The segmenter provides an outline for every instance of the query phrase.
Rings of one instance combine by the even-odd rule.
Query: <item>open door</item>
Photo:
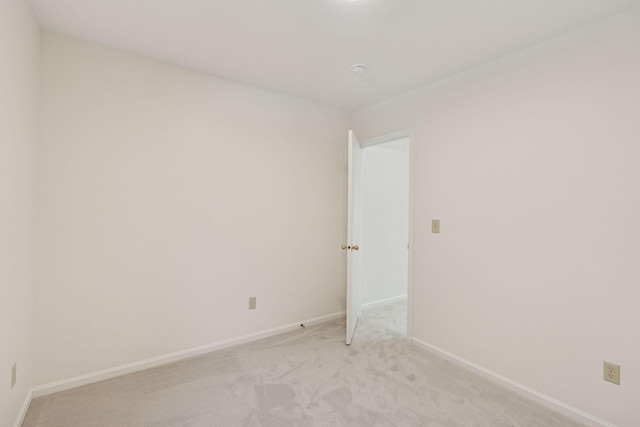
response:
[[[346,322],[346,344],[351,344],[359,316],[362,314],[362,267],[360,247],[362,234],[362,148],[354,134],[350,129],[348,141],[348,187],[347,192],[348,196],[347,211],[347,243],[341,247],[347,252],[347,299]]]

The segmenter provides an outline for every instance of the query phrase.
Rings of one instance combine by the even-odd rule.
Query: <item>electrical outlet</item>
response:
[[[249,300],[249,310],[256,309],[256,297],[250,297]]]
[[[603,378],[604,380],[615,384],[620,385],[620,366],[606,361],[604,361]]]
[[[11,388],[13,389],[17,381],[17,362],[13,364],[11,374]]]
[[[440,233],[440,220],[438,219],[433,219],[432,222],[432,233]]]

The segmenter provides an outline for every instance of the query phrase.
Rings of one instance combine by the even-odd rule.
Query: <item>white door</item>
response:
[[[346,344],[351,344],[359,316],[362,314],[362,286],[361,279],[362,273],[361,250],[360,246],[362,235],[362,148],[353,132],[349,130],[348,147],[348,168],[347,243],[342,247],[347,253],[347,299],[346,322]]]

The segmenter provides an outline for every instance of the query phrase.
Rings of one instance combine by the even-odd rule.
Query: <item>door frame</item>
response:
[[[412,127],[374,137],[368,138],[360,142],[362,149],[375,145],[393,141],[403,138],[409,138],[409,203],[408,212],[409,216],[408,221],[408,267],[407,302],[407,325],[406,338],[408,342],[412,342],[412,333],[413,327],[412,323],[413,303],[413,279],[414,249],[413,216],[414,210],[414,144],[415,140],[414,135],[414,128]]]

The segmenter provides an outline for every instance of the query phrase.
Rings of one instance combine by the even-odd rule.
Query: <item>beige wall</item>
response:
[[[344,257],[339,248],[345,232],[346,141],[350,113],[51,34],[43,34],[43,80],[39,262],[38,276],[36,384],[41,384],[220,341],[345,310]],[[248,298],[256,295],[258,309],[248,311]]]
[[[38,30],[26,2],[18,0],[0,0],[0,426],[12,426],[32,385],[33,327],[35,273],[36,151],[37,129],[38,63]],[[11,389],[11,367],[17,362],[17,384]]]
[[[640,166],[640,9],[601,22],[354,114],[354,128],[361,139],[415,126],[414,299],[413,333],[414,337],[602,419],[623,426],[635,426],[640,418],[638,399],[640,395],[640,309]],[[620,387],[601,380],[603,359],[622,364]],[[441,234],[430,234],[429,221],[434,218],[441,219]]]

